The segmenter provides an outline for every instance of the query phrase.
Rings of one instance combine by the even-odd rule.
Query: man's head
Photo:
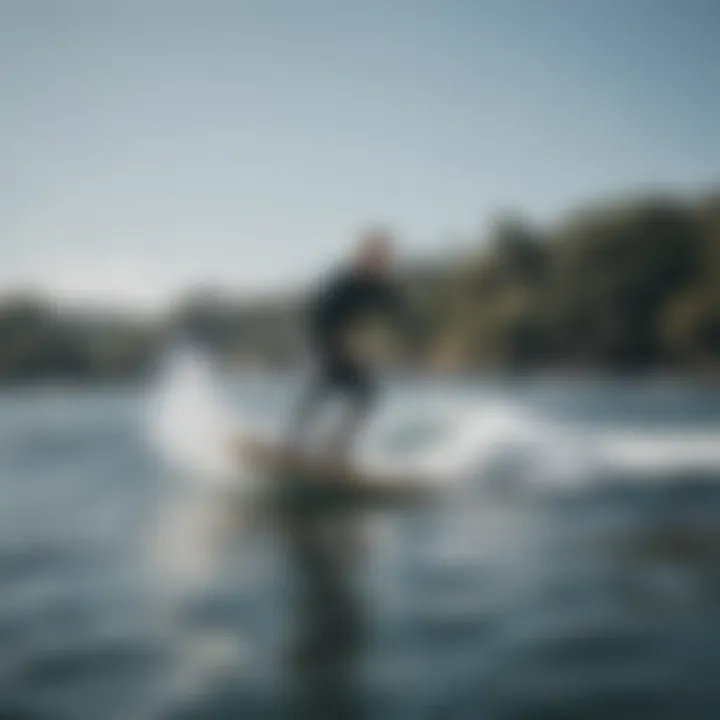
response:
[[[374,274],[382,274],[388,271],[394,259],[395,250],[394,243],[390,235],[386,230],[375,228],[364,232],[361,236],[356,252],[356,263],[362,270]]]

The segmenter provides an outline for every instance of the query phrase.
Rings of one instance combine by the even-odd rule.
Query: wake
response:
[[[442,485],[480,484],[499,475],[540,488],[566,488],[596,482],[610,473],[647,480],[649,475],[665,476],[690,471],[720,471],[720,432],[607,430],[583,424],[552,421],[523,405],[449,399],[442,401],[415,401],[382,410],[369,428],[353,462],[371,475],[376,471],[390,471]],[[245,492],[258,483],[250,465],[245,462],[232,440],[242,435],[257,436],[261,432],[240,409],[232,408],[223,395],[210,361],[200,352],[188,347],[172,349],[161,367],[149,407],[148,439],[161,461],[186,481],[202,486],[230,487]]]
[[[237,436],[270,437],[246,411],[231,406],[210,360],[192,347],[176,347],[166,354],[147,402],[146,425],[148,442],[163,471],[164,490],[143,562],[148,564],[148,576],[157,597],[155,624],[175,662],[166,683],[158,688],[157,707],[166,708],[229,674],[249,671],[263,654],[262,645],[249,626],[242,638],[231,638],[191,622],[195,603],[212,594],[233,563],[242,562],[242,542],[235,544],[242,507],[252,507],[250,500],[265,480],[238,451]],[[376,471],[436,485],[438,490],[454,500],[455,511],[478,504],[465,502],[472,496],[482,507],[496,489],[518,496],[568,494],[612,479],[636,483],[673,477],[686,471],[720,472],[720,433],[704,433],[608,431],[585,425],[554,421],[521,404],[459,400],[451,397],[439,402],[420,399],[394,403],[377,414],[353,461],[371,477]],[[482,522],[500,524],[496,530],[514,537],[520,532],[494,505]],[[477,549],[460,531],[457,547]],[[457,528],[463,512],[453,512],[452,523]]]

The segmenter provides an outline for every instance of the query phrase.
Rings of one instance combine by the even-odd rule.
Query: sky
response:
[[[720,182],[720,1],[699,0],[0,0],[0,291],[21,285],[41,288],[63,301],[158,307],[191,283],[216,284],[243,296],[305,282],[347,252],[360,228],[379,222],[394,228],[405,256],[442,252],[444,245],[478,237],[498,211],[516,210],[535,222],[549,222],[581,203],[651,188],[701,194]]]

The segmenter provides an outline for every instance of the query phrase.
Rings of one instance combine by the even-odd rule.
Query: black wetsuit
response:
[[[308,314],[308,329],[311,349],[317,366],[316,379],[303,401],[295,420],[294,438],[301,434],[310,415],[328,394],[338,390],[352,400],[351,412],[336,437],[336,449],[343,450],[352,439],[371,404],[374,394],[373,374],[348,348],[347,339],[360,325],[376,315],[388,315],[397,320],[405,313],[399,292],[389,279],[356,269],[349,269],[333,277],[311,301]]]

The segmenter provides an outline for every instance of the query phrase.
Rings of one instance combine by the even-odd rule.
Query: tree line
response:
[[[399,361],[425,368],[527,372],[680,372],[720,374],[720,197],[719,193],[692,200],[658,196],[599,205],[571,214],[551,228],[537,228],[518,217],[505,216],[467,252],[437,262],[407,269],[400,278],[417,321],[412,351]],[[0,380],[133,378],[145,372],[168,336],[180,330],[201,341],[231,364],[285,367],[296,363],[302,352],[303,298],[298,295],[249,303],[226,301],[208,292],[187,296],[169,319],[151,321],[130,316],[66,315],[36,296],[13,296],[0,299]],[[377,351],[394,356],[386,334],[377,332]]]

